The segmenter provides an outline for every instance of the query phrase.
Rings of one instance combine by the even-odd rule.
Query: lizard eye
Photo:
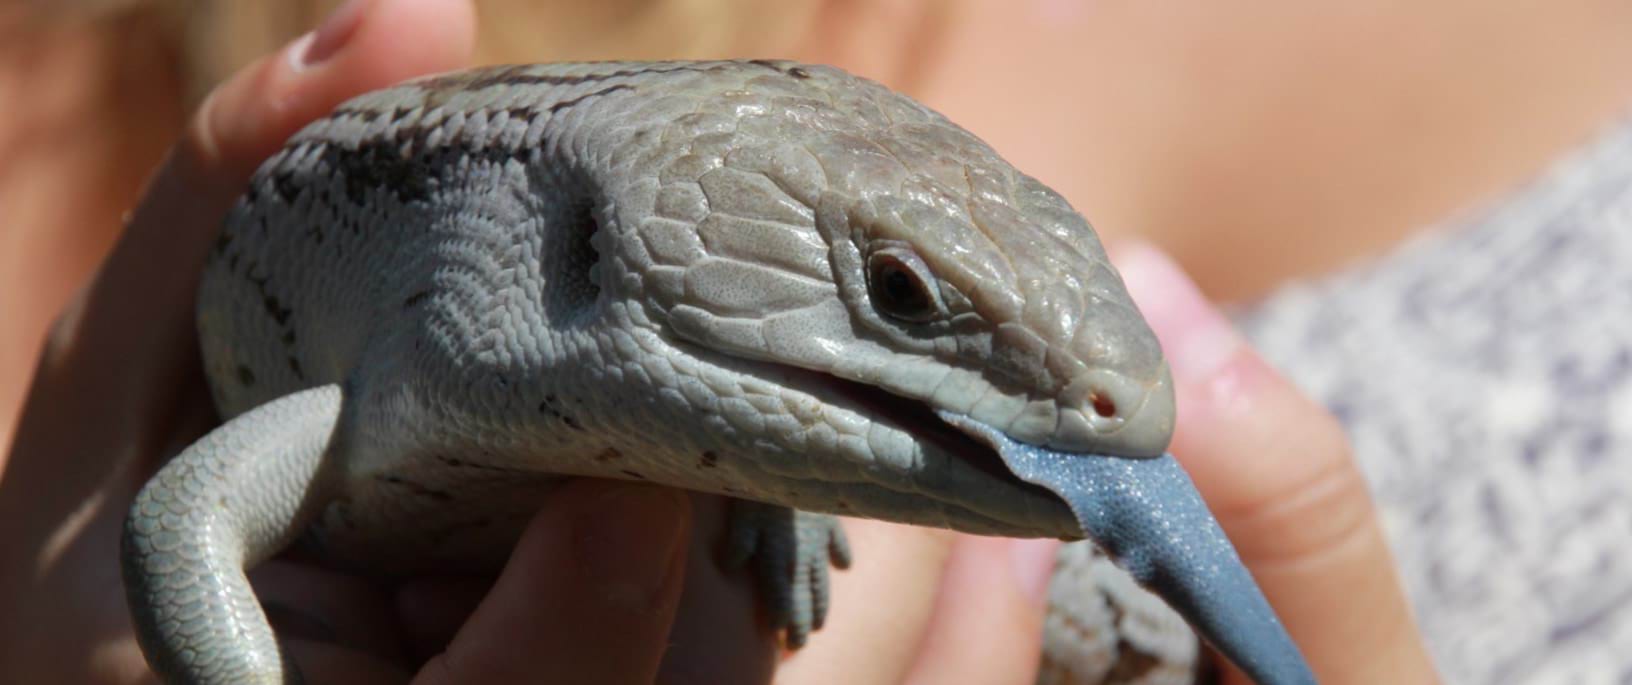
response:
[[[911,322],[924,322],[934,317],[938,311],[936,300],[929,284],[931,280],[927,267],[912,253],[888,248],[869,255],[867,277],[870,295],[876,309],[890,317]]]

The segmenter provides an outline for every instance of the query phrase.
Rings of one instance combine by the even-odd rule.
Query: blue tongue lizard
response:
[[[1243,671],[1261,685],[1298,685],[1316,682],[1312,672],[1199,495],[1190,479],[1170,454],[1155,458],[1127,458],[1058,452],[1018,442],[999,431],[963,416],[938,410],[942,419],[994,447],[1013,475],[1054,492],[1068,504],[1085,533],[1138,581],[1166,600],[1198,633]]]

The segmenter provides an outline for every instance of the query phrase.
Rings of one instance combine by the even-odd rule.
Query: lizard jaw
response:
[[[734,356],[688,346],[683,354],[724,377],[709,381],[709,385],[740,387],[750,394],[781,397],[782,417],[795,419],[804,435],[770,433],[770,424],[760,424],[767,434],[737,437],[719,448],[744,450],[740,468],[753,469],[762,480],[782,482],[761,496],[765,501],[808,510],[866,517],[987,535],[1080,539],[1080,528],[1065,501],[1049,490],[1021,479],[1005,465],[993,447],[937,418],[933,405],[867,383],[781,361]],[[800,466],[786,466],[758,451],[767,443],[808,460]],[[709,490],[711,483],[695,483],[686,487]],[[817,440],[815,428],[822,428],[828,437]],[[851,439],[834,441],[835,434]]]
[[[984,534],[1080,539],[1082,535],[1064,500],[1049,489],[1022,479],[1008,466],[995,446],[944,417],[930,405],[874,386],[825,374],[796,368],[789,371],[804,378],[804,390],[822,389],[847,400],[848,408],[875,423],[905,432],[931,455],[946,456],[948,469],[962,473],[940,473],[927,469],[916,478],[913,494],[934,498],[956,509],[961,508],[979,516],[982,523],[970,526],[950,515],[944,526]],[[1023,503],[1005,515],[993,515],[990,505]],[[1004,523],[1002,529],[990,529],[992,523]],[[968,475],[977,474],[975,484]]]

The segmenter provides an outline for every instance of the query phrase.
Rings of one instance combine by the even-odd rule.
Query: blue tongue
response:
[[[1262,685],[1284,685],[1316,683],[1311,671],[1189,479],[1171,454],[1155,458],[1126,458],[1058,452],[1014,441],[1002,432],[963,416],[937,411],[942,419],[992,446],[1015,476],[1056,493],[1068,504],[1086,536],[1101,547],[1140,583],[1165,599],[1197,632],[1244,672]]]

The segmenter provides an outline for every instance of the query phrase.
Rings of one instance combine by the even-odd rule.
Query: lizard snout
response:
[[[1087,371],[1074,378],[1061,395],[1059,421],[1047,445],[1058,450],[1136,457],[1161,455],[1170,442],[1175,422],[1175,400],[1170,372],[1164,362],[1156,371],[1153,379],[1142,381],[1108,370]]]

